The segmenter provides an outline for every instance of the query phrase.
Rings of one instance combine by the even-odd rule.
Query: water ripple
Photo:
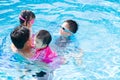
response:
[[[38,67],[29,63],[24,62],[24,60],[17,60],[18,58],[11,52],[10,45],[11,44],[9,35],[13,28],[17,26],[19,23],[18,18],[21,11],[26,9],[31,10],[35,13],[36,17],[35,23],[33,26],[33,31],[36,32],[40,29],[45,29],[49,30],[52,34],[56,34],[57,33],[58,25],[60,25],[64,20],[69,19],[73,19],[77,21],[79,25],[79,29],[76,35],[80,43],[80,47],[83,49],[84,53],[82,57],[82,63],[81,65],[77,65],[74,63],[74,59],[71,57],[67,58],[69,62],[66,64],[62,65],[59,69],[55,70],[54,76],[55,74],[54,80],[119,80],[120,72],[120,55],[119,57],[120,49],[120,36],[119,38],[120,30],[119,24],[120,20],[120,1],[118,0],[68,0],[58,0],[60,1],[54,0],[25,0],[27,1],[21,0],[1,0],[0,3],[0,28],[1,26],[0,35],[0,78],[4,80],[5,79],[11,79],[19,80],[21,76],[22,77],[24,76],[20,75],[26,73],[26,68],[33,69],[33,71],[29,73],[27,71],[27,76],[23,78],[25,79],[24,80],[32,79],[34,80],[31,74],[36,72],[40,70]],[[65,52],[66,54],[70,52],[71,50],[72,49],[68,49],[70,50]],[[13,73],[16,72],[16,74]]]

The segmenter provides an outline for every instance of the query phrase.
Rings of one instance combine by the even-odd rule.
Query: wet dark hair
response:
[[[74,33],[76,33],[78,29],[78,23],[77,25],[76,21],[72,20],[66,20],[65,23],[66,21],[69,25],[69,30]]]
[[[28,28],[24,27],[18,27],[20,26],[16,27],[11,33],[10,36],[13,43],[17,49],[22,49],[23,48],[25,43],[28,41],[30,34],[30,32]]]
[[[42,40],[43,42],[43,44],[47,44],[47,47],[49,45],[52,39],[51,35],[48,31],[44,30],[40,30],[36,36],[37,38]]]
[[[35,19],[35,15],[32,11],[28,10],[23,10],[20,15],[22,17],[26,20],[26,25],[27,27],[27,23],[30,21],[31,17],[33,19]],[[22,25],[25,21],[19,18],[20,24]]]

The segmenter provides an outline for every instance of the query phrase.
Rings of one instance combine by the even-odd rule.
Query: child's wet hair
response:
[[[51,34],[46,30],[40,30],[36,36],[36,38],[40,39],[44,42],[42,43],[45,44],[49,45],[52,39]]]
[[[28,28],[24,27],[21,27],[20,26],[16,27],[11,33],[10,36],[13,43],[17,49],[22,49],[23,48],[25,43],[29,40],[30,34],[30,32]]]
[[[72,20],[66,20],[65,23],[66,21],[69,25],[69,29],[71,32],[76,33],[78,29],[78,25],[76,21]]]
[[[26,26],[28,22],[29,22],[31,18],[34,19],[35,19],[35,15],[32,11],[28,10],[23,10],[20,15],[20,16],[26,20]],[[23,20],[19,17],[20,24],[22,25],[25,21]]]

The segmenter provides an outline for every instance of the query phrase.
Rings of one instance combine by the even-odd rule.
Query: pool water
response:
[[[77,38],[80,45],[79,45],[82,50],[83,50],[84,54],[82,58],[82,62],[80,65],[74,64],[74,60],[73,59],[69,59],[70,63],[68,64],[63,65],[59,68],[54,71],[54,75],[53,80],[120,80],[120,35],[119,37],[120,31],[120,1],[118,0],[58,0],[60,1],[54,0],[25,0],[27,1],[21,0],[0,0],[0,53],[0,80],[34,80],[34,79],[31,75],[36,72],[43,69],[47,70],[47,68],[40,67],[33,64],[28,61],[21,56],[18,56],[18,54],[13,53],[10,48],[11,42],[10,37],[10,33],[19,23],[18,17],[21,11],[26,9],[31,10],[36,14],[36,18],[35,22],[33,26],[33,31],[35,34],[38,30],[42,29],[46,29],[50,31],[52,35],[57,32],[58,29],[60,29],[56,26],[60,24],[65,20],[70,19],[72,19],[77,21],[79,25],[79,29],[77,33],[75,35]],[[32,71],[27,71],[28,69],[32,69]],[[23,76],[26,75],[25,77]]]

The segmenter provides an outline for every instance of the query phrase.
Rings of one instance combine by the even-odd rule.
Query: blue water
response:
[[[49,30],[53,34],[57,32],[58,28],[57,29],[56,25],[60,24],[65,20],[69,19],[73,19],[77,21],[79,25],[79,29],[76,35],[78,39],[80,44],[80,48],[83,50],[84,54],[82,58],[82,62],[79,66],[73,63],[63,65],[59,68],[54,71],[54,75],[53,80],[120,80],[120,35],[119,37],[120,31],[120,1],[118,0],[58,0],[60,1],[54,0],[4,0],[0,0],[0,53],[0,80],[24,80],[20,78],[23,74],[28,75],[23,79],[26,80],[34,80],[34,78],[30,75],[33,74],[36,70],[37,72],[40,68],[28,62],[24,58],[18,57],[11,51],[10,46],[11,43],[9,34],[13,29],[15,27],[19,24],[18,17],[21,11],[26,9],[31,10],[37,15],[35,23],[33,26],[33,31],[34,33],[41,29],[45,29]],[[25,70],[29,68],[33,70],[30,73]],[[68,60],[72,62],[72,59]]]

